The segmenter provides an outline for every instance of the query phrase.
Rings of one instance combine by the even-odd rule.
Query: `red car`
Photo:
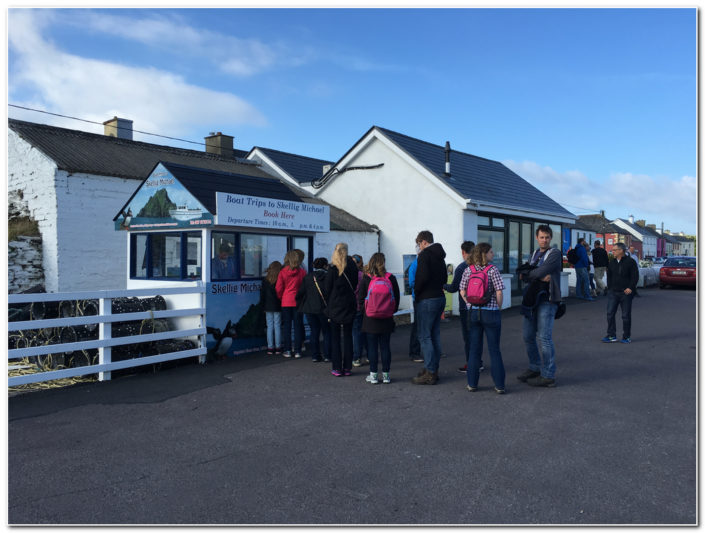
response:
[[[678,256],[676,257],[668,257],[659,272],[659,285],[662,290],[668,285],[679,285],[696,286],[696,258],[688,256]]]

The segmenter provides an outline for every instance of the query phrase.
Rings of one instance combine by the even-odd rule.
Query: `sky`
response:
[[[8,117],[102,133],[102,122],[116,116],[132,120],[134,130],[185,140],[179,141],[135,132],[135,140],[201,150],[210,131],[234,135],[236,148],[246,150],[259,146],[332,161],[340,159],[374,124],[432,143],[501,162],[576,215],[604,212],[609,219],[635,217],[677,233],[696,234],[697,210],[697,86],[697,8],[571,8],[429,8],[111,9],[8,9]],[[82,121],[18,109],[15,105],[78,118]]]

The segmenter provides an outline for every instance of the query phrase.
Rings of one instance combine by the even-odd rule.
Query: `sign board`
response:
[[[315,232],[330,232],[330,211],[329,206],[284,200],[217,192],[216,196],[217,216],[217,225],[223,225],[252,227],[266,229],[306,231]]]

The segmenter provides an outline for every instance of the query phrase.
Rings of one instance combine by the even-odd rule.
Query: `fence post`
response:
[[[101,317],[105,316],[112,315],[112,298],[99,298],[99,314]],[[107,340],[112,338],[112,323],[100,321],[99,326],[99,340]],[[99,347],[99,364],[108,364],[112,362],[111,357],[112,346]],[[111,380],[111,372],[99,372],[99,381]]]
[[[205,288],[200,294],[199,300],[201,304],[201,308],[206,309],[206,293]],[[200,322],[199,327],[206,327],[206,311],[200,316]],[[206,333],[199,336],[200,347],[202,348],[206,346]],[[204,354],[198,357],[198,361],[201,365],[206,363],[206,355]],[[197,285],[203,289],[204,284],[202,280],[197,282]]]

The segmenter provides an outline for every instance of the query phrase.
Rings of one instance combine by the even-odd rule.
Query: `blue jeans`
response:
[[[297,321],[299,320],[303,321],[303,317],[300,317],[295,307],[282,307],[281,317],[282,321],[282,329],[283,351],[292,351],[292,324],[294,324],[294,343],[293,348],[295,353],[300,353],[303,340],[301,328],[297,327]]]
[[[622,314],[623,334],[623,338],[630,338],[631,334],[631,310],[633,297],[633,293],[628,295],[623,292],[616,292],[611,290],[608,292],[607,315],[607,320],[608,324],[607,331],[608,336],[616,336],[616,321],[615,317],[618,306],[621,306]]]
[[[391,364],[391,352],[390,343],[391,333],[375,334],[367,333],[367,350],[370,367],[370,372],[378,373],[378,346],[381,357],[383,372],[389,372]]]
[[[588,268],[580,267],[581,268],[575,267],[576,277],[576,297],[581,298],[590,298]]]
[[[543,300],[534,310],[532,318],[524,317],[523,330],[523,336],[529,360],[529,370],[538,371],[545,378],[554,379],[556,366],[555,361],[555,350],[552,338],[552,331],[557,305]]]
[[[496,388],[504,390],[505,386],[505,370],[500,349],[501,323],[501,310],[473,309],[469,313],[469,327],[470,346],[467,373],[468,385],[474,388],[478,387],[479,373],[483,348],[483,332],[487,338],[488,349],[491,362],[491,374]]]
[[[418,336],[424,360],[424,366],[427,371],[434,373],[438,372],[441,353],[440,334],[440,324],[441,316],[445,307],[445,296],[427,299],[416,302],[416,307],[415,311],[418,324]]]
[[[265,312],[266,324],[267,345],[269,349],[275,348],[279,349],[282,345],[281,330],[281,312]]]
[[[365,334],[361,331],[363,316],[362,312],[358,311],[355,316],[352,327],[353,343],[353,359],[356,360],[361,358],[363,350],[366,348]]]
[[[326,316],[322,314],[310,314],[306,313],[306,319],[310,327],[310,338],[309,340],[313,359],[316,359],[323,355],[327,360],[330,356],[330,332],[328,320]],[[320,344],[320,334],[323,333],[323,353],[321,355]]]

